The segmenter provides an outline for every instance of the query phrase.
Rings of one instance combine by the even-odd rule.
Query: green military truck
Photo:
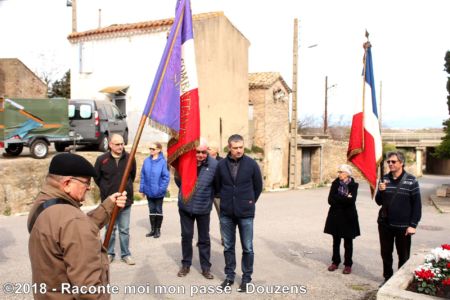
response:
[[[0,98],[0,148],[3,148],[9,155],[18,156],[22,151],[24,147],[29,147],[31,155],[35,158],[41,159],[46,157],[48,153],[49,147],[52,142],[59,143],[69,143],[74,140],[69,133],[68,100],[63,98],[43,99],[16,99]],[[59,151],[65,150],[63,149],[56,149]]]

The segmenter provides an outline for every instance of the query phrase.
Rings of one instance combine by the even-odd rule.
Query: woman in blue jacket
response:
[[[149,216],[151,228],[150,233],[146,234],[146,237],[160,238],[160,230],[163,218],[163,209],[162,211],[163,200],[166,193],[170,178],[170,174],[168,170],[167,163],[162,153],[162,145],[158,142],[149,144],[150,156],[144,160],[141,172],[140,187],[139,191],[147,196],[149,211]]]

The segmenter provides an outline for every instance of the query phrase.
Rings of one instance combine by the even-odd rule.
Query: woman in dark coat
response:
[[[344,164],[339,166],[338,171],[338,177],[333,181],[328,198],[328,202],[330,206],[325,226],[324,232],[333,236],[333,250],[332,263],[328,268],[329,271],[335,271],[338,267],[341,261],[340,252],[340,247],[341,239],[344,238],[344,247],[345,251],[344,258],[344,267],[343,274],[351,274],[353,243],[353,239],[360,235],[360,231],[357,212],[355,203],[357,197],[358,185],[351,176],[353,171],[349,165]]]

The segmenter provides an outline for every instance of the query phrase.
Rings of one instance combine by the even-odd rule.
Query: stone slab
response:
[[[425,255],[429,253],[429,249],[425,250],[416,251],[405,264],[378,290],[376,298],[378,300],[390,300],[394,299],[405,300],[438,300],[443,298],[431,296],[424,294],[416,293],[405,290],[413,279],[413,271],[420,265],[424,263],[424,259]]]

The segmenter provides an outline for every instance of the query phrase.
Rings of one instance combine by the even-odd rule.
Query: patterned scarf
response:
[[[348,185],[351,181],[351,177],[349,177],[344,181],[341,180],[339,181],[338,194],[342,196],[347,196],[349,191],[348,190]]]

